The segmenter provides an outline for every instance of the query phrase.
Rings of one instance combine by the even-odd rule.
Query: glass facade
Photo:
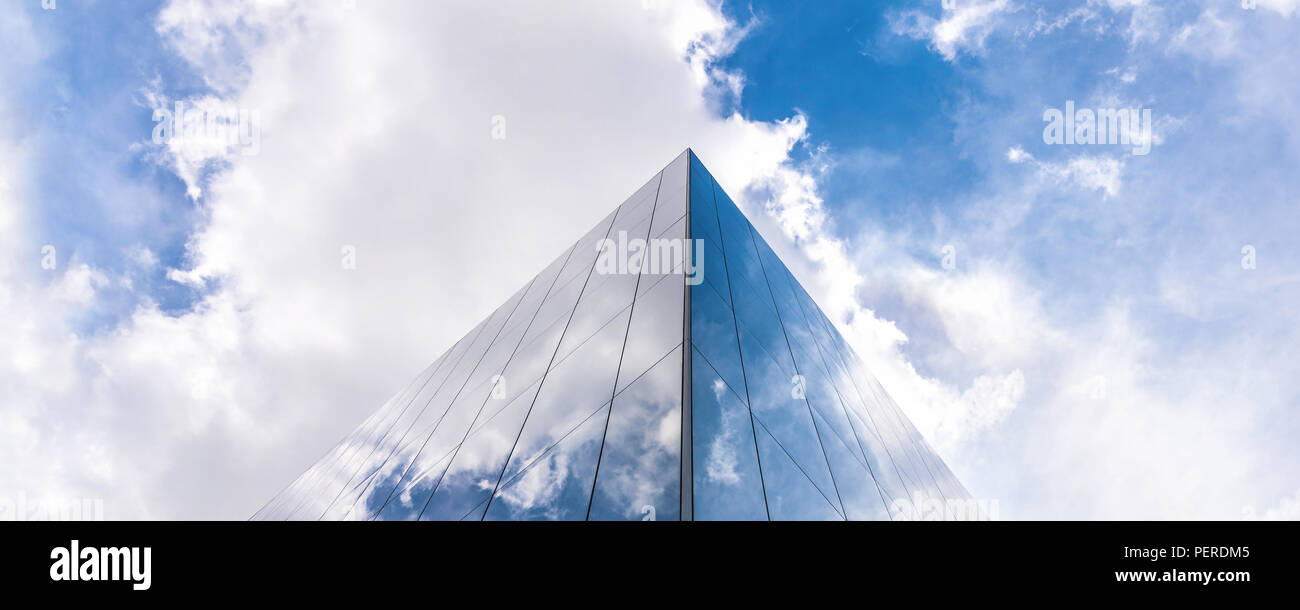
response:
[[[255,514],[254,519],[295,520],[886,520],[900,517],[899,505],[936,507],[947,519],[970,496],[863,365],[831,323],[692,152],[687,149]]]

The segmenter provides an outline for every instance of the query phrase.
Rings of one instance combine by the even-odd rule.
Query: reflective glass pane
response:
[[[638,296],[632,311],[631,325],[628,329],[619,377],[619,392],[671,349],[682,342],[683,328],[683,285],[681,276],[664,276],[652,289]],[[656,276],[644,276],[642,281],[654,280]]]
[[[518,436],[526,415],[540,384],[534,383],[505,405],[491,399],[485,410],[485,415],[456,453],[436,489],[428,499],[419,518],[423,520],[458,520],[475,508],[484,506],[501,477],[505,462]]]
[[[737,389],[743,399],[745,395],[745,378],[742,369],[734,319],[732,311],[715,291],[707,283],[692,287],[691,312],[692,310],[691,331],[692,341],[702,354],[730,386]]]
[[[789,282],[793,282],[783,265],[774,259],[765,265],[780,310],[784,328],[794,357],[796,368],[801,376],[805,397],[816,415],[820,416],[818,429],[824,445],[828,444],[827,438],[834,437],[864,469],[868,467],[855,432],[848,419],[847,413],[832,379],[825,366],[825,359],[812,331],[789,288]]]
[[[577,242],[574,246],[573,255],[569,257],[559,277],[559,284],[563,285],[577,277],[585,277],[595,261],[595,254],[598,241],[608,236],[618,209],[615,209]]]
[[[846,517],[851,520],[886,520],[890,518],[884,501],[871,473],[855,455],[857,450],[855,442],[852,447],[834,434],[822,433],[823,446],[834,477],[839,498],[843,504]],[[819,429],[825,431],[829,425],[814,411],[814,417]]]
[[[559,353],[560,357],[564,357],[601,330],[615,318],[625,313],[631,306],[637,284],[638,274],[616,274],[603,277],[598,285],[590,287],[583,294],[565,332]],[[592,284],[597,283],[596,274],[593,274]]]
[[[704,170],[698,159],[692,158],[692,173],[690,183],[691,211],[691,225],[692,237],[707,240],[720,247],[722,242],[719,236],[719,227],[714,196],[713,180]]]
[[[795,369],[781,322],[775,311],[759,303],[763,300],[770,300],[766,286],[763,286],[761,295],[752,293],[747,288],[735,293],[735,313],[739,326],[748,330],[761,347],[766,355],[774,360],[784,369]],[[742,286],[742,284],[734,284],[733,289]]]
[[[582,520],[586,518],[603,433],[609,409],[607,404],[579,422],[575,428],[557,436],[556,444],[523,460],[521,469],[504,480],[495,496],[489,501],[484,520]]]
[[[953,515],[949,512],[948,495],[923,454],[927,452],[924,448],[926,444],[919,434],[911,424],[898,410],[893,400],[886,395],[884,407],[892,414],[917,472],[917,478],[927,498],[940,500],[945,508],[945,519],[952,519]]]
[[[686,152],[682,152],[663,169],[663,181],[659,183],[658,201],[655,206],[653,234],[658,235],[666,228],[686,213],[686,156]]]
[[[378,520],[408,521],[417,519],[424,507],[424,503],[433,487],[441,477],[454,453],[455,447],[441,451],[432,459],[425,459],[413,467],[422,469],[414,474],[414,484],[403,484],[393,491],[380,503],[378,494],[371,496],[364,512],[357,508],[353,508],[359,519],[363,517]]]
[[[697,351],[693,350],[692,376],[693,454],[693,503],[695,520],[764,520],[768,518],[750,413],[740,396]]]
[[[680,502],[682,356],[680,345],[649,368],[630,375],[636,380],[614,399],[601,452],[589,519],[594,520],[679,520]]]
[[[780,366],[766,355],[742,324],[741,329],[741,352],[744,364],[751,408],[755,418],[770,432],[800,468],[828,498],[835,498],[834,486],[807,403],[797,389],[794,369]],[[767,478],[766,458],[764,462],[764,473],[770,508],[774,483]]]
[[[616,218],[626,226],[630,226],[645,221],[649,221],[656,202],[656,196],[659,190],[661,173],[646,183],[619,207]]]
[[[725,261],[719,246],[708,240],[703,240],[699,247],[702,251],[701,256],[703,260],[700,266],[703,270],[703,284],[714,290],[723,301],[729,306],[731,301],[730,287],[726,272]]]
[[[513,478],[521,469],[574,428],[576,423],[602,404],[607,404],[613,395],[615,376],[627,327],[628,314],[624,312],[615,322],[608,325],[567,359],[548,372],[506,470],[506,479]]]
[[[523,294],[518,294],[506,308],[499,309],[476,343],[458,365],[441,389],[432,396],[430,400],[394,444],[382,444],[391,447],[388,452],[378,451],[365,467],[366,474],[374,478],[355,499],[350,493],[343,493],[330,509],[336,513],[329,518],[368,518],[385,505],[409,474],[420,471],[424,465],[416,461],[422,456],[428,459],[446,454],[460,439],[459,430],[467,429],[482,403],[480,398],[463,392],[487,358],[487,353],[496,350],[511,350],[515,346],[499,344],[502,329],[509,317],[515,315]],[[359,510],[364,510],[360,515],[353,515]]]
[[[685,215],[686,209],[687,185],[687,153],[684,152],[665,168],[663,172],[663,179],[659,188],[652,229],[652,235],[660,235],[665,228],[670,226]]]
[[[414,519],[421,507],[412,506],[410,499],[412,481],[421,476],[425,480],[413,490],[422,501],[442,477],[443,472],[456,448],[469,432],[471,426],[488,402],[489,395],[494,389],[493,384],[485,383],[472,391],[462,393],[457,400],[457,404],[425,438],[422,445],[408,465],[396,485],[389,488],[386,496],[381,498],[379,492],[369,496],[368,514],[380,519]],[[404,488],[403,495],[408,496],[405,502],[394,503],[394,494]],[[387,514],[380,512],[380,507],[387,506]]]
[[[522,333],[524,327],[533,323],[540,308],[545,299],[552,294],[557,287],[558,274],[572,252],[572,248],[545,269],[530,283],[526,294],[507,323],[505,333]],[[517,342],[508,344],[513,345]]]
[[[348,435],[254,516],[263,519],[289,519],[301,508],[307,499],[314,496],[313,492],[325,476],[350,476],[351,472],[344,473],[345,458],[350,457],[360,447],[370,448],[404,409],[409,405],[411,395],[429,380],[447,360],[446,353],[431,366],[425,369],[417,379],[387,401],[384,406],[367,418],[358,428]],[[316,518],[314,512],[310,518]]]
[[[421,422],[427,420],[426,411],[440,419],[450,405],[457,389],[461,387],[495,335],[495,326],[504,322],[509,310],[499,309],[475,330],[473,339],[451,364],[448,374],[439,375],[425,383],[396,420],[377,441],[370,443],[368,448],[359,448],[339,474],[350,473],[345,476],[337,476],[327,490],[319,489],[314,492],[319,511],[309,518],[339,519],[351,515],[352,499],[360,492],[369,488],[367,481],[374,477],[380,480],[396,482],[406,462],[392,460],[394,453],[407,444],[409,434]]]
[[[683,263],[689,260],[693,265],[688,270],[696,277],[704,271],[701,266],[697,272],[695,263],[697,259],[702,261],[703,253],[685,240],[685,218],[680,218],[675,223],[651,240],[648,247],[648,254],[642,267],[642,277],[637,293],[643,292],[657,282],[671,276],[677,276],[679,283],[683,281]]]
[[[763,471],[768,508],[772,519],[813,521],[820,520],[843,520],[843,516],[839,513],[834,501],[819,490],[805,472],[773,437],[762,424],[758,421],[758,445]]]
[[[864,410],[849,408],[847,412],[849,420],[857,435],[868,466],[882,491],[887,501],[909,498],[910,490],[888,451],[887,447],[864,416],[858,414]],[[851,404],[858,400],[856,393],[842,395],[845,404]]]
[[[596,261],[561,344],[560,355],[563,356],[572,351],[575,346],[585,341],[632,303],[649,241],[649,218],[634,225],[624,223],[622,219],[616,219],[608,238],[600,242],[592,251]]]
[[[915,497],[919,494],[922,499],[930,498],[934,489],[934,485],[928,474],[919,463],[915,461],[908,439],[890,412],[887,404],[872,380],[864,376],[861,367],[856,365],[851,373],[853,384],[862,396],[868,421],[883,442],[896,467],[906,482],[909,490],[909,496]]]
[[[551,321],[545,328],[531,327],[502,377],[505,383],[505,391],[509,394],[513,391],[522,390],[530,383],[541,379],[556,354],[556,349],[566,327],[567,317],[562,317]]]
[[[748,236],[741,233],[741,239],[732,239],[729,234],[724,237],[724,253],[731,296],[743,321],[747,319],[756,320],[763,316],[775,316],[775,311],[766,282],[756,258],[748,251],[753,249],[732,244],[737,243],[749,244]]]

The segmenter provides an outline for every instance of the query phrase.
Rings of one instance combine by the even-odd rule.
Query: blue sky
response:
[[[882,6],[851,2],[829,2],[814,13],[787,3],[762,3],[728,3],[723,7],[739,21],[754,20],[754,27],[732,55],[720,62],[727,69],[743,71],[748,81],[739,111],[756,120],[775,120],[801,110],[815,124],[809,139],[800,143],[799,153],[810,154],[824,144],[846,159],[842,169],[827,175],[819,185],[830,207],[849,215],[844,222],[861,222],[857,214],[904,215],[930,209],[972,188],[976,170],[970,160],[948,153],[954,124],[947,111],[963,96],[986,97],[979,87],[919,43],[892,35]],[[888,164],[884,158],[932,158],[927,164]]]
[[[26,135],[37,141],[35,164],[52,169],[27,176],[49,204],[37,208],[34,220],[47,243],[63,247],[62,255],[114,273],[131,273],[132,289],[100,292],[99,307],[82,321],[80,331],[91,333],[113,329],[142,299],[151,299],[166,311],[180,312],[195,304],[194,290],[164,278],[165,268],[182,264],[186,239],[199,219],[180,179],[142,155],[140,133],[154,125],[143,95],[152,80],[163,79],[178,95],[194,95],[207,89],[201,78],[155,34],[153,22],[159,7],[146,3],[85,2],[49,11],[25,5],[46,69],[22,72],[21,96],[13,96],[17,112],[33,118]],[[134,260],[121,254],[133,248],[147,248],[163,263],[151,270],[133,268]]]
[[[593,2],[580,9],[541,14],[523,2],[480,7],[451,3],[226,3],[209,0],[118,3],[60,0],[52,11],[33,1],[1,15],[0,176],[7,186],[0,223],[0,334],[14,338],[0,413],[14,455],[49,455],[38,468],[0,470],[0,496],[105,497],[111,517],[246,516],[548,261],[686,145],[696,150],[968,487],[1012,518],[1300,517],[1294,440],[1300,433],[1298,200],[1300,156],[1297,1],[1261,0],[1253,11],[1229,1],[1088,0],[1044,3],[991,0],[818,3],[816,11],[782,2]],[[257,111],[263,126],[258,155],[152,143],[153,110],[179,101]],[[1144,156],[1118,145],[1046,144],[1043,111],[1069,102],[1081,108],[1149,108],[1155,123],[1152,147]],[[340,245],[354,245],[361,263],[354,275],[337,273]],[[507,141],[486,137],[494,115],[510,119]],[[59,268],[41,269],[39,252],[47,243],[58,248]],[[187,482],[198,467],[210,485]],[[466,251],[481,271],[465,273]]]

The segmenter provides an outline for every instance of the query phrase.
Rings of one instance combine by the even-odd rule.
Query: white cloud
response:
[[[148,143],[146,156],[175,173],[185,183],[187,195],[195,201],[203,195],[203,181],[206,174],[219,170],[237,156],[256,154],[260,149],[260,113],[257,109],[241,108],[224,99],[211,95],[195,96],[174,100],[157,89],[163,84],[157,78],[143,92],[146,106],[152,113],[155,124]]]
[[[1293,521],[1300,520],[1300,490],[1291,496],[1283,499],[1276,505],[1265,510],[1261,517],[1266,520],[1282,520]]]
[[[1131,84],[1137,81],[1137,71],[1135,67],[1129,66],[1121,70],[1118,66],[1110,69],[1105,72],[1106,74],[1114,76],[1124,84]],[[1112,107],[1119,107],[1115,105],[1109,105]]]
[[[1009,149],[1006,154],[1007,160],[1014,164],[1029,162],[1037,167],[1040,175],[1051,179],[1059,184],[1073,185],[1089,190],[1101,190],[1108,198],[1118,194],[1122,185],[1122,180],[1125,161],[1110,157],[1087,155],[1076,156],[1063,163],[1041,162],[1018,146]]]
[[[1122,161],[1113,158],[1093,156],[1079,156],[1072,159],[1063,167],[1053,164],[1040,164],[1043,170],[1063,180],[1069,180],[1085,188],[1103,190],[1108,197],[1118,194],[1121,186],[1124,165]]]
[[[58,302],[65,304],[84,307],[92,302],[97,290],[108,283],[108,278],[105,274],[84,264],[74,264],[68,268],[52,286],[51,297]]]
[[[909,11],[896,17],[891,23],[894,33],[926,41],[948,61],[953,61],[959,52],[978,53],[982,48],[985,39],[996,26],[1000,16],[1012,8],[1008,0],[950,0],[943,3],[942,17],[938,19],[917,11]]]
[[[1220,16],[1216,10],[1210,9],[1203,12],[1196,22],[1184,25],[1171,35],[1170,47],[1174,49],[1208,57],[1221,58],[1236,54],[1238,45],[1238,31],[1240,26],[1237,22]]]
[[[1300,0],[1257,0],[1257,6],[1274,11],[1289,19],[1300,7]]]
[[[154,268],[159,264],[159,260],[156,254],[147,247],[137,246],[130,249],[128,255],[131,261],[143,269],[150,269]]]

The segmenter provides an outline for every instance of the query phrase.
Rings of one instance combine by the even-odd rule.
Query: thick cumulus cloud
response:
[[[705,2],[635,3],[590,2],[563,12],[539,3],[228,2],[177,0],[158,13],[155,31],[206,83],[201,94],[156,77],[138,85],[143,106],[254,111],[260,122],[256,155],[209,140],[157,143],[140,133],[140,156],[179,176],[199,217],[180,260],[164,262],[166,277],[191,287],[202,296],[185,312],[164,312],[144,294],[130,316],[106,331],[78,334],[72,320],[95,307],[97,286],[131,279],[74,260],[43,277],[37,245],[14,238],[40,194],[9,191],[0,223],[24,264],[6,266],[1,318],[18,345],[0,371],[5,386],[2,496],[103,499],[108,518],[244,518],[298,473],[685,147],[692,146],[735,185],[744,186],[787,171],[788,153],[808,127],[802,115],[769,124],[716,113],[743,88],[743,78],[713,65],[745,31]],[[129,255],[136,267],[161,264],[154,253],[138,248]],[[3,166],[16,179],[22,175],[18,160]],[[27,69],[42,61],[34,50]]]

